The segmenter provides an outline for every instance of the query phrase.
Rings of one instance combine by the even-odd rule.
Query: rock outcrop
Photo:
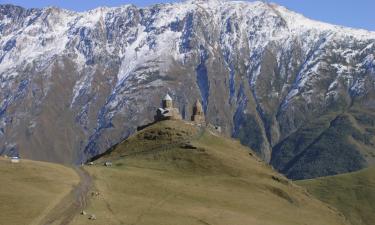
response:
[[[90,11],[79,13],[56,8],[26,9],[10,5],[0,5],[0,153],[19,153],[23,157],[41,160],[74,163],[80,163],[88,158],[101,152],[133,133],[138,125],[153,121],[155,106],[159,104],[159,97],[168,92],[175,98],[174,107],[178,108],[183,118],[188,120],[192,113],[193,100],[199,99],[207,122],[221,127],[223,133],[236,137],[256,151],[262,158],[290,177],[297,179],[352,171],[374,164],[375,106],[375,33],[336,26],[310,20],[281,6],[259,2],[223,1],[191,1],[140,8],[130,5],[114,8],[98,8]],[[331,148],[336,142],[340,148]]]

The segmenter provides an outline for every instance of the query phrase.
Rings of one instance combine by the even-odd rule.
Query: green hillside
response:
[[[252,151],[232,139],[225,138],[216,133],[205,128],[200,128],[181,121],[165,121],[152,125],[137,133],[94,160],[94,165],[84,167],[93,176],[96,195],[91,198],[89,205],[85,210],[89,215],[94,214],[97,219],[89,222],[93,224],[182,225],[206,224],[225,225],[231,224],[236,225],[289,225],[293,224],[318,225],[326,224],[333,225],[342,225],[347,224],[343,216],[334,209],[314,198],[302,188],[292,183],[256,157]],[[79,225],[88,224],[87,216],[77,216],[73,224]],[[106,162],[112,162],[112,167],[102,166]]]
[[[353,225],[373,225],[375,220],[375,168],[370,168],[358,172],[334,176],[297,182],[308,189],[308,191],[318,198],[340,210]]]
[[[275,168],[288,177],[295,180],[300,180],[352,172],[360,170],[375,164],[375,141],[374,137],[375,127],[375,113],[370,110],[363,110],[353,107],[348,112],[342,113],[328,113],[313,120],[282,141],[273,148],[271,163]]]

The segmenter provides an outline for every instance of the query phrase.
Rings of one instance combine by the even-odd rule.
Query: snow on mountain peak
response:
[[[278,5],[261,2],[203,0],[189,0],[183,2],[160,4],[142,8],[131,5],[116,7],[101,7],[84,12],[76,12],[55,8],[29,9],[8,5],[0,5],[0,98],[0,134],[7,126],[5,115],[8,107],[29,94],[40,93],[35,108],[52,88],[52,84],[64,81],[64,96],[67,100],[68,110],[76,112],[75,122],[83,127],[83,133],[91,135],[87,149],[94,148],[90,144],[97,141],[102,129],[110,128],[116,115],[136,115],[138,120],[144,122],[140,108],[130,108],[138,101],[147,106],[149,94],[162,89],[177,95],[177,88],[183,89],[189,95],[201,97],[206,113],[216,107],[230,106],[227,117],[231,120],[247,110],[247,104],[252,98],[261,117],[292,110],[288,115],[295,115],[294,108],[287,108],[296,101],[308,104],[315,101],[324,104],[325,99],[336,98],[340,92],[355,96],[365,93],[371,86],[367,80],[375,71],[375,38],[374,32],[341,27],[312,20]],[[212,98],[218,93],[211,91],[216,88],[223,94],[220,105],[212,106]],[[297,127],[291,118],[288,130]],[[224,119],[214,115],[215,122]],[[280,110],[276,112],[266,112],[274,109]],[[185,98],[180,94],[179,101]]]
[[[375,32],[373,32],[361,29],[356,29],[342,26],[334,25],[314,20],[307,18],[301,14],[292,11],[283,6],[275,4],[269,4],[270,8],[278,12],[281,17],[287,21],[288,25],[291,29],[295,31],[302,30],[309,30],[314,29],[312,30],[326,31],[339,34],[345,36],[352,36],[356,38],[363,39],[375,39]]]
[[[375,39],[375,33],[367,31],[341,27],[315,21],[308,19],[281,6],[256,1],[252,2],[216,0],[188,0],[184,2],[159,5],[157,11],[154,11],[156,6],[152,6],[143,10],[141,17],[148,17],[153,27],[160,29],[173,23],[184,20],[191,13],[202,11],[212,14],[212,26],[227,23],[222,19],[230,19],[234,16],[240,25],[242,31],[253,30],[258,37],[258,40],[252,40],[254,45],[264,45],[270,40],[284,39],[292,35],[298,35],[305,33],[307,38],[315,39],[323,32],[332,35],[343,37],[352,36],[358,39]],[[116,22],[116,18],[121,18],[132,13],[130,8],[138,9],[131,5],[110,8],[106,7],[101,7],[88,11],[80,13],[53,8],[23,12],[19,8],[13,13],[21,13],[24,17],[25,22],[13,31],[6,28],[15,26],[16,17],[12,18],[10,7],[3,4],[0,12],[2,16],[0,45],[4,47],[0,57],[1,61],[0,70],[5,71],[11,65],[15,65],[25,62],[28,58],[32,58],[45,53],[52,55],[60,54],[77,35],[88,35],[101,27],[105,30],[107,25]],[[134,46],[138,41],[137,51],[141,50],[139,44],[149,42],[148,38],[152,31],[146,29],[145,24],[141,24],[137,27],[122,28],[132,30],[138,34],[137,42],[124,44],[125,49],[116,51],[125,57],[135,58],[128,55],[133,51],[127,47]],[[165,44],[161,41],[169,39],[176,41],[183,34],[170,30],[161,32],[153,43],[165,50]],[[13,43],[15,48],[6,47]],[[257,25],[261,18],[262,24]]]
[[[0,43],[3,48],[0,57],[1,61],[0,68],[5,74],[18,65],[30,62],[41,57],[48,58],[61,54],[68,48],[72,48],[77,56],[77,60],[85,64],[91,61],[95,54],[105,51],[118,55],[123,61],[118,77],[120,83],[129,76],[138,65],[160,58],[166,61],[170,55],[177,61],[185,59],[187,52],[181,51],[181,46],[187,45],[192,37],[195,24],[194,14],[208,14],[209,24],[209,29],[218,29],[221,36],[213,38],[220,41],[224,50],[234,54],[233,44],[238,44],[242,45],[249,44],[252,54],[256,54],[272,41],[282,42],[298,37],[302,41],[302,46],[307,52],[310,47],[321,39],[354,38],[358,40],[364,40],[375,39],[375,33],[367,31],[341,27],[308,19],[279,5],[260,2],[231,1],[215,0],[189,0],[179,3],[154,5],[140,10],[131,4],[119,7],[101,7],[88,11],[80,13],[54,8],[47,8],[23,13],[19,8],[13,13],[21,13],[27,23],[23,22],[13,30],[7,28],[14,26],[15,17],[9,14],[10,9],[3,6],[1,11],[4,18],[1,23],[1,36]],[[104,37],[98,36],[100,32],[107,32],[107,40],[100,40]],[[112,40],[112,32],[124,33]],[[238,27],[229,32],[230,23]],[[256,80],[257,75],[255,73],[252,80]],[[243,41],[248,38],[248,43]]]

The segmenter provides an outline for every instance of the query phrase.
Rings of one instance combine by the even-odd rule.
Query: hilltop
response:
[[[138,125],[150,122],[153,118],[152,111],[162,95],[169,91],[184,119],[191,114],[191,107],[196,99],[201,100],[207,122],[220,126],[226,135],[240,139],[242,143],[250,147],[263,159],[291,179],[303,179],[355,171],[375,164],[374,114],[375,78],[375,33],[332,25],[309,19],[282,6],[256,1],[252,2],[244,1],[195,0],[155,5],[143,8],[132,5],[117,7],[102,7],[84,12],[75,12],[57,8],[27,9],[11,5],[0,5],[0,150],[0,154],[18,154],[26,158],[64,163],[80,163],[104,151],[135,132]],[[345,121],[344,133],[340,133],[337,121]],[[341,147],[335,149],[329,142],[329,137]]]
[[[334,209],[312,197],[305,191],[274,170],[256,156],[254,152],[233,139],[227,138],[203,126],[197,126],[187,122],[167,120],[153,124],[136,133],[113,147],[99,157],[95,158],[92,165],[84,166],[94,179],[95,192],[99,195],[91,198],[89,206],[84,210],[95,215],[97,219],[90,224],[172,224],[176,225],[197,224],[244,224],[281,225],[300,224],[319,225],[323,224],[338,225],[347,224],[342,216]],[[87,216],[77,216],[73,224],[82,225],[87,223]],[[104,164],[110,162],[113,166],[105,167]]]

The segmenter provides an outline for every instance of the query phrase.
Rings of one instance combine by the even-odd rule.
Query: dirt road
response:
[[[53,209],[49,211],[45,217],[42,220],[40,224],[43,225],[66,225],[70,224],[76,215],[78,215],[86,206],[89,192],[92,186],[92,179],[88,173],[82,168],[78,167],[74,169],[80,177],[80,181],[78,185],[74,187],[70,194],[63,198],[63,200],[56,205]]]

